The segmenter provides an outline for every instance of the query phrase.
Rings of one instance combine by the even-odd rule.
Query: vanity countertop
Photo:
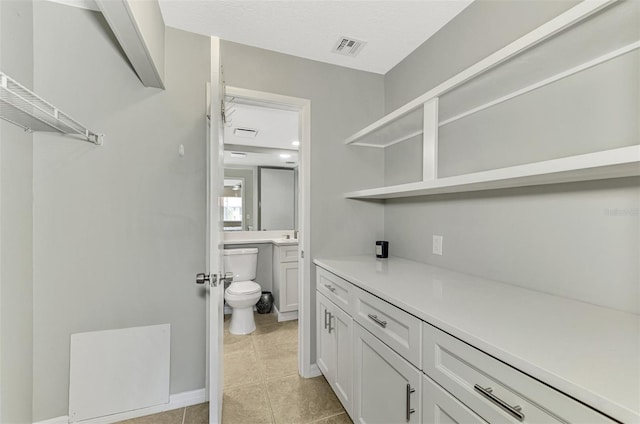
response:
[[[640,422],[640,315],[611,309],[399,258],[378,259],[368,256],[344,257],[315,259],[316,264],[400,308],[580,401],[585,403],[623,422]]]
[[[235,245],[256,244],[269,243],[274,245],[281,246],[298,245],[298,239],[274,238],[256,238],[254,239],[230,240],[224,240],[223,243],[225,245]]]

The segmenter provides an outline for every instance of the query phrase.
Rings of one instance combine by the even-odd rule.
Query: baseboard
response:
[[[129,411],[102,417],[94,418],[76,422],[82,424],[108,424],[153,414],[203,403],[207,401],[205,389],[200,389],[171,395],[168,403],[131,411]],[[33,423],[36,424],[69,424],[69,416],[63,416]]]
[[[278,322],[289,321],[298,319],[298,311],[282,312],[278,311],[277,307],[274,304],[273,307],[274,313],[277,317]]]
[[[54,418],[53,418],[41,421],[39,421],[33,424],[67,424],[69,423],[68,418],[68,416],[62,416]]]
[[[322,373],[316,363],[310,365],[307,371],[307,375],[303,376],[306,378],[311,378],[320,376]]]

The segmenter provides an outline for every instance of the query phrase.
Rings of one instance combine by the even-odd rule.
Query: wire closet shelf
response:
[[[34,93],[4,73],[0,71],[0,118],[18,126],[29,132],[40,131],[55,132],[79,137],[83,140],[98,145],[102,145],[104,135],[93,132]]]

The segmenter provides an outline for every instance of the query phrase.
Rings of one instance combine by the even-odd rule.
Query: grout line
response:
[[[271,398],[269,395],[269,390],[268,390],[266,382],[261,383],[263,384],[265,392],[267,399],[267,401],[271,417],[274,424],[277,424],[274,411],[273,410]]]
[[[345,412],[347,411],[342,411],[342,412],[332,415],[321,418],[320,418],[317,420],[307,423],[308,424],[312,424],[332,418],[339,416],[344,414],[348,416],[349,415]],[[349,418],[350,420],[350,417]]]
[[[186,415],[186,411],[187,409],[185,406],[183,413],[182,424],[185,424]]]

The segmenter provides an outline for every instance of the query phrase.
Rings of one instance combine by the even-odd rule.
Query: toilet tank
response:
[[[256,275],[258,248],[242,248],[240,249],[224,249],[224,268],[225,272],[232,272],[234,275],[233,281],[242,281],[255,280]]]

